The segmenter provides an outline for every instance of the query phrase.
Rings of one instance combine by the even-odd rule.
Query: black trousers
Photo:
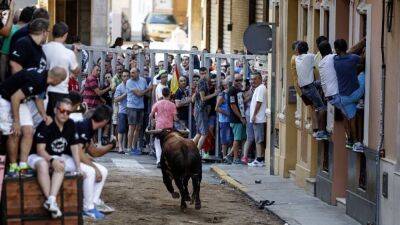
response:
[[[54,117],[54,109],[56,105],[57,101],[59,101],[65,98],[69,98],[69,94],[56,93],[52,92],[48,92],[48,97],[49,99],[46,112],[48,116]]]

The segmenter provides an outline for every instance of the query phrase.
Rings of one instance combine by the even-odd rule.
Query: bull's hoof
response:
[[[201,208],[201,203],[199,202],[195,204],[195,208],[196,210],[200,210]]]
[[[187,207],[186,203],[183,202],[183,204],[182,202],[180,207],[182,212],[186,212]]]
[[[180,198],[180,194],[177,192],[175,192],[171,194],[172,196],[172,198],[176,199]]]

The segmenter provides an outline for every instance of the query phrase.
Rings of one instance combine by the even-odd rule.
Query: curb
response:
[[[245,194],[250,197],[247,193],[247,189],[246,187],[235,180],[228,174],[223,170],[218,167],[213,165],[210,169],[215,173],[223,180],[227,182],[229,185]],[[252,200],[254,200],[253,198]]]
[[[216,174],[221,179],[227,182],[229,186],[230,186],[238,190],[243,194],[247,196],[250,200],[256,203],[258,203],[252,196],[248,194],[248,191],[246,187],[235,180],[226,172],[217,166],[215,165],[214,165],[210,167],[210,170]],[[280,216],[275,213],[269,209],[267,208],[264,209],[276,216],[286,224],[284,225],[289,225],[289,223],[284,219]]]

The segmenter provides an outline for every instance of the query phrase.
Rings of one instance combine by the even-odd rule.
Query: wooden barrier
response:
[[[79,225],[83,224],[82,213],[82,202],[83,198],[82,191],[82,178],[79,176],[74,176],[66,175],[62,186],[57,197],[57,203],[64,216],[58,219],[52,219],[50,213],[44,209],[43,204],[45,202],[45,198],[35,177],[27,178],[5,178],[4,181],[3,192],[1,204],[1,219],[0,223],[4,225],[44,225],[48,224],[55,225]]]

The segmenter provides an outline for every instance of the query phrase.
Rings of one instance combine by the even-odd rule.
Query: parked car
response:
[[[172,14],[160,13],[149,13],[146,17],[143,24],[142,31],[142,40],[145,40],[150,41],[148,40],[162,41],[165,39],[170,37],[172,32],[178,25],[176,21],[174,16]]]

